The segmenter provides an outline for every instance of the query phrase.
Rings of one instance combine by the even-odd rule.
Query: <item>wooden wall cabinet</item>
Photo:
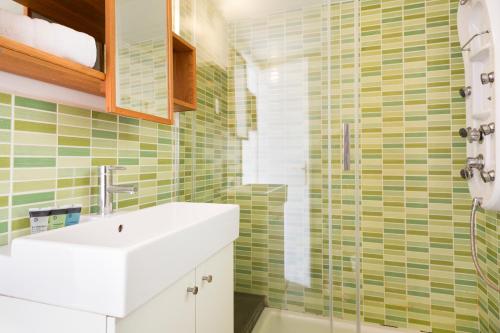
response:
[[[174,107],[176,112],[190,111],[197,109],[196,70],[196,49],[181,37],[174,33],[173,34],[173,60],[174,98]]]
[[[106,111],[121,115],[168,124],[173,124],[173,112],[196,110],[197,105],[196,74],[196,49],[180,37],[172,32],[171,0],[83,0],[79,1],[65,0],[14,0],[27,8],[28,13],[33,11],[51,20],[91,35],[99,42],[106,44],[106,71],[104,72],[86,67],[23,44],[18,43],[7,38],[0,37],[0,70],[96,95],[106,97]],[[161,25],[162,29],[161,34],[164,38],[164,84],[158,82],[160,67],[158,58],[147,59],[147,51],[139,61],[137,45],[131,45],[129,51],[135,54],[126,60],[127,49],[123,47],[126,42],[135,41],[139,45],[141,37],[147,37],[148,29],[151,34],[150,39],[144,38],[143,44],[154,43],[153,38],[159,36],[157,28]],[[123,3],[135,5],[137,9],[132,16],[123,11]],[[154,64],[148,68],[139,68],[122,64],[129,61],[135,65],[142,60],[144,66],[149,66],[151,60]],[[153,71],[152,75],[156,76],[157,82],[144,82],[144,76],[149,71]],[[131,31],[143,31],[143,36],[139,34],[131,35]],[[126,29],[129,24],[134,25],[132,29]],[[120,20],[127,23],[120,25]],[[157,47],[152,52],[159,52]],[[158,5],[164,9],[154,8]]]
[[[106,108],[108,112],[130,117],[143,119],[166,124],[173,124],[173,83],[172,30],[171,1],[163,0],[106,0],[106,75]]]
[[[48,53],[0,36],[0,71],[3,71],[45,82],[66,87],[72,89],[99,96],[105,96],[105,79],[106,77],[104,73],[64,59],[55,56]]]
[[[0,37],[0,70],[22,76],[99,96],[105,96],[105,83],[106,77],[105,73],[64,59],[27,45],[22,44],[4,37]],[[27,14],[34,10],[48,19],[89,34],[93,36],[98,42],[104,42],[104,33],[105,29],[104,18],[104,0],[82,0],[78,1],[64,0],[14,0],[27,8]]]

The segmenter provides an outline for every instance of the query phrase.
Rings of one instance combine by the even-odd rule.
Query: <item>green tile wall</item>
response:
[[[170,201],[175,197],[173,171],[173,135],[177,129],[168,126],[62,105],[16,96],[2,95],[3,146],[2,153],[6,159],[4,167],[2,191],[5,195],[1,202],[4,207],[3,220],[8,221],[9,212],[7,208],[11,202],[11,223],[12,237],[17,237],[29,233],[29,223],[27,213],[28,208],[73,204],[81,204],[85,214],[96,211],[97,198],[97,166],[106,164],[113,165],[119,164],[127,167],[127,171],[119,173],[118,182],[139,184],[139,192],[135,195],[118,195],[116,202],[117,209],[139,209]],[[8,228],[4,221],[1,231],[3,245],[7,242]]]
[[[477,280],[470,256],[468,222],[470,199],[466,183],[459,178],[459,171],[465,159],[465,142],[455,133],[465,122],[464,104],[456,91],[464,84],[463,67],[456,28],[456,13],[458,1],[422,1],[408,0],[374,1],[362,0],[361,5],[361,167],[363,261],[363,315],[365,321],[411,327],[434,332],[498,332],[500,325],[498,310],[499,294],[485,289],[485,284]],[[498,218],[494,212],[479,216],[481,262],[498,282]],[[488,236],[484,235],[487,222]]]
[[[366,322],[436,332],[496,332],[500,331],[499,296],[477,278],[470,257],[468,219],[471,199],[466,184],[457,175],[465,160],[465,144],[456,133],[465,122],[464,104],[456,91],[464,84],[463,69],[456,28],[457,0],[360,0],[360,49],[361,53],[359,135],[361,247],[361,317]],[[234,194],[235,200],[244,206],[241,224],[244,231],[236,249],[237,259],[236,288],[269,296],[272,306],[325,315],[330,312],[328,268],[331,263],[333,272],[333,311],[336,318],[352,320],[356,318],[355,276],[352,261],[355,256],[356,181],[354,172],[342,172],[342,122],[355,123],[354,46],[354,2],[345,0],[331,5],[331,92],[332,112],[329,124],[327,78],[322,76],[311,77],[309,84],[320,82],[323,89],[311,92],[309,110],[311,153],[309,158],[311,237],[311,261],[322,265],[311,267],[310,275],[322,283],[320,287],[296,289],[274,280],[271,268],[281,264],[284,256],[267,257],[267,230],[277,226],[261,209],[270,206],[270,201],[258,191]],[[229,103],[228,186],[241,189],[241,160],[242,138],[237,135],[237,120],[234,114],[242,105],[234,91],[237,65],[243,62],[241,54],[258,56],[262,50],[275,47],[286,55],[283,59],[304,58],[314,65],[314,54],[302,53],[298,55],[293,47],[287,49],[279,37],[285,32],[292,40],[296,34],[302,34],[302,51],[314,38],[317,44],[326,33],[306,33],[311,17],[316,23],[327,18],[309,8],[274,15],[251,22],[239,22],[232,29],[231,65],[228,72]],[[479,249],[481,263],[494,281],[500,282],[499,267],[500,249],[499,214],[481,212],[478,217]],[[328,259],[328,140],[332,148],[332,233],[333,257]],[[247,96],[244,102],[248,118],[258,117],[258,95],[253,100]],[[322,74],[328,72],[326,51],[321,49]],[[251,39],[255,31],[261,36],[259,41]],[[263,68],[274,59],[257,63]],[[292,296],[281,303],[279,295]],[[315,107],[320,95],[322,105]],[[333,136],[328,136],[329,125]]]
[[[0,145],[1,149],[0,162],[0,186],[1,190],[0,205],[1,205],[0,212],[0,244],[5,244],[8,240],[8,234],[7,234],[9,227],[8,223],[9,219],[9,207],[10,203],[9,198],[10,189],[11,161],[11,130],[12,126],[10,119],[11,110],[10,105],[13,98],[7,94],[0,94]]]
[[[179,129],[178,138],[180,143],[177,154],[179,160],[178,175],[178,199],[182,201],[213,202],[225,202],[227,181],[226,172],[227,121],[228,116],[227,95],[227,72],[225,60],[227,56],[226,22],[221,13],[217,11],[212,1],[196,0],[182,0],[180,4],[180,29],[179,34],[197,47],[198,81],[198,108],[196,113],[188,112],[179,114]],[[216,43],[213,36],[220,36]]]
[[[228,202],[240,205],[240,236],[236,243],[235,250],[235,288],[238,292],[268,295],[269,306],[277,308],[285,308],[287,304],[286,285],[284,270],[284,234],[283,230],[284,222],[284,205],[287,199],[287,187],[282,185],[270,185],[254,184],[252,185],[244,185],[228,189]]]

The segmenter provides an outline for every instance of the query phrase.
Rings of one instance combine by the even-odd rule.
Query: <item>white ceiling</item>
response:
[[[305,7],[323,3],[325,0],[214,0],[214,1],[229,22],[240,19],[255,18],[262,17],[272,13]]]

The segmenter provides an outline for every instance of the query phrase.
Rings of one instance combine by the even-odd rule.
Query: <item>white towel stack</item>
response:
[[[97,49],[95,39],[89,35],[55,23],[50,23],[40,19],[32,19],[26,16],[13,14],[0,9],[0,35],[17,41],[55,55],[78,63],[91,68],[95,65],[97,57]]]
[[[32,19],[26,16],[17,15],[4,10],[0,9],[0,35],[4,36],[8,38],[33,47],[34,45],[34,27],[32,23]]]
[[[55,32],[52,24],[47,21],[40,19],[33,19],[32,22],[34,29],[34,47],[42,50],[49,53],[62,57],[61,51],[57,44]]]

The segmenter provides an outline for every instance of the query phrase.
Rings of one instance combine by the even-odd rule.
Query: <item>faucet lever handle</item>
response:
[[[118,166],[110,166],[109,165],[108,170],[113,171],[123,171],[128,169],[126,167]]]

